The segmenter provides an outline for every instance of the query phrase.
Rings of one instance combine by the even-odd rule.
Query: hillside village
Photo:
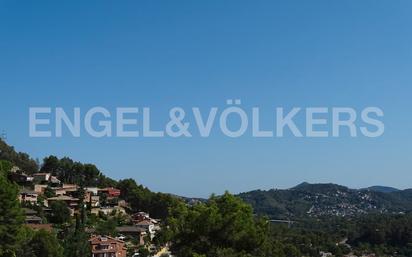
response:
[[[149,213],[143,211],[132,213],[128,202],[121,198],[121,190],[114,187],[101,188],[97,187],[82,187],[76,184],[64,184],[55,176],[46,172],[40,172],[29,175],[15,166],[8,177],[20,186],[18,199],[24,208],[25,216],[25,226],[35,230],[43,229],[50,232],[54,231],[58,233],[65,229],[59,222],[53,223],[53,216],[60,210],[56,206],[61,205],[68,210],[68,215],[72,218],[83,215],[84,210],[89,219],[109,219],[113,217],[120,218],[122,225],[116,225],[110,235],[99,233],[98,224],[87,226],[85,230],[89,236],[89,241],[92,257],[111,257],[142,256],[141,251],[145,248],[147,256],[169,256],[167,248],[154,244],[153,240],[162,228],[162,220],[152,218]],[[320,251],[318,256],[325,257],[335,256],[331,252]],[[366,254],[361,257],[375,257],[375,254]],[[348,254],[343,257],[356,257],[356,255]],[[331,215],[340,215],[332,211]],[[352,208],[341,207],[350,211]],[[130,252],[135,253],[130,256]]]
[[[127,251],[135,251],[137,257],[139,248],[146,248],[149,252],[156,253],[159,249],[151,243],[157,232],[161,231],[161,220],[157,219],[151,218],[149,213],[143,212],[131,213],[128,202],[121,198],[121,191],[113,187],[102,188],[94,187],[82,187],[76,184],[67,184],[63,183],[55,176],[48,172],[35,173],[29,176],[15,165],[8,177],[20,186],[20,189],[18,198],[24,208],[26,226],[35,230],[42,229],[49,231],[57,230],[63,230],[59,224],[53,223],[53,215],[58,215],[59,207],[67,208],[69,217],[81,216],[81,211],[86,211],[90,219],[107,219],[111,217],[122,218],[122,225],[114,227],[116,233],[113,237],[106,235],[99,234],[95,227],[91,226],[85,228],[90,237],[89,241],[92,252],[92,257],[126,257]]]
[[[4,188],[0,187],[1,200],[4,204],[0,206],[1,227],[0,239],[7,243],[0,245],[0,256],[33,257],[142,257],[155,256],[204,257],[331,257],[346,257],[409,256],[412,239],[412,217],[406,210],[410,205],[409,190],[389,193],[374,193],[369,190],[353,190],[334,184],[303,184],[288,190],[254,191],[236,196],[226,193],[219,196],[211,196],[208,200],[187,198],[161,193],[155,193],[130,179],[115,181],[105,176],[92,164],[82,164],[65,157],[60,159],[54,156],[45,157],[40,166],[25,153],[16,153],[14,149],[0,140],[0,183]],[[284,206],[286,211],[305,214],[295,221],[270,219],[258,212],[280,211]],[[368,216],[369,211],[376,212],[379,216]],[[276,205],[267,207],[265,200]],[[5,255],[3,248],[14,253]],[[392,210],[398,212],[392,213],[381,210]],[[271,196],[277,201],[269,201]],[[15,208],[14,212],[7,208]],[[15,237],[14,241],[7,239]]]

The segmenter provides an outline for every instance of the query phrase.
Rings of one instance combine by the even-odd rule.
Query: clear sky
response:
[[[76,160],[94,163],[106,174],[117,179],[131,177],[154,190],[190,196],[207,196],[212,192],[221,193],[226,189],[234,193],[253,189],[286,188],[302,182],[332,182],[354,187],[362,187],[378,184],[403,188],[412,187],[411,156],[412,132],[412,2],[408,0],[392,1],[363,0],[337,1],[224,1],[220,0],[204,1],[26,1],[0,0],[0,128],[7,131],[8,143],[41,159],[47,155],[68,156]],[[241,99],[243,109],[258,106],[265,110],[265,125],[271,124],[274,107],[348,106],[361,109],[367,106],[377,106],[384,110],[385,134],[380,138],[350,137],[316,139],[291,137],[262,139],[247,136],[235,139],[215,135],[208,138],[101,138],[64,136],[60,138],[30,138],[28,131],[28,109],[32,106],[64,107],[66,111],[78,106],[84,109],[99,105],[111,109],[124,106],[152,107],[154,127],[158,128],[167,117],[167,110],[173,106],[209,108],[213,106],[226,108],[226,99]]]

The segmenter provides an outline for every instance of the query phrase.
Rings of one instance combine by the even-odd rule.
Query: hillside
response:
[[[400,191],[399,189],[391,187],[383,186],[373,186],[369,187],[362,190],[368,190],[376,192],[388,193]]]
[[[11,162],[29,174],[32,174],[38,171],[38,163],[33,159],[26,153],[21,152],[17,152],[14,148],[15,147],[10,146],[4,141],[0,138],[0,160],[6,160]]]
[[[352,216],[369,213],[393,213],[408,212],[412,210],[412,189],[398,190],[382,187],[375,187],[364,189],[352,189],[336,184],[311,184],[305,182],[292,188],[283,190],[275,189],[265,191],[259,190],[238,194],[241,198],[253,206],[256,213],[278,219],[289,218],[313,217],[328,216]]]

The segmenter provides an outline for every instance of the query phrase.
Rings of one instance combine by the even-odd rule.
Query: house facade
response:
[[[32,204],[37,204],[37,200],[38,194],[36,192],[27,190],[21,190],[19,194],[19,201],[22,202],[28,202]]]
[[[126,257],[127,253],[127,250],[125,246],[125,242],[121,240],[106,236],[93,236],[89,241],[91,246],[92,256],[93,257]]]

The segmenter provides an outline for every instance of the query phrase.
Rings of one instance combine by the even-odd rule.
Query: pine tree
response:
[[[18,193],[18,187],[7,179],[7,173],[10,172],[4,168],[6,167],[10,167],[9,163],[4,161],[0,161],[0,243],[0,257],[6,257],[15,256],[16,249],[18,240],[18,234],[22,226],[23,220],[22,212],[19,203],[17,199]]]
[[[74,230],[70,232],[70,233],[64,243],[64,255],[67,257],[74,257],[72,256],[81,257],[88,257],[91,255],[90,246],[89,241],[88,243],[89,236],[85,233],[84,228],[84,224],[82,223],[82,219],[76,215],[76,225]]]

